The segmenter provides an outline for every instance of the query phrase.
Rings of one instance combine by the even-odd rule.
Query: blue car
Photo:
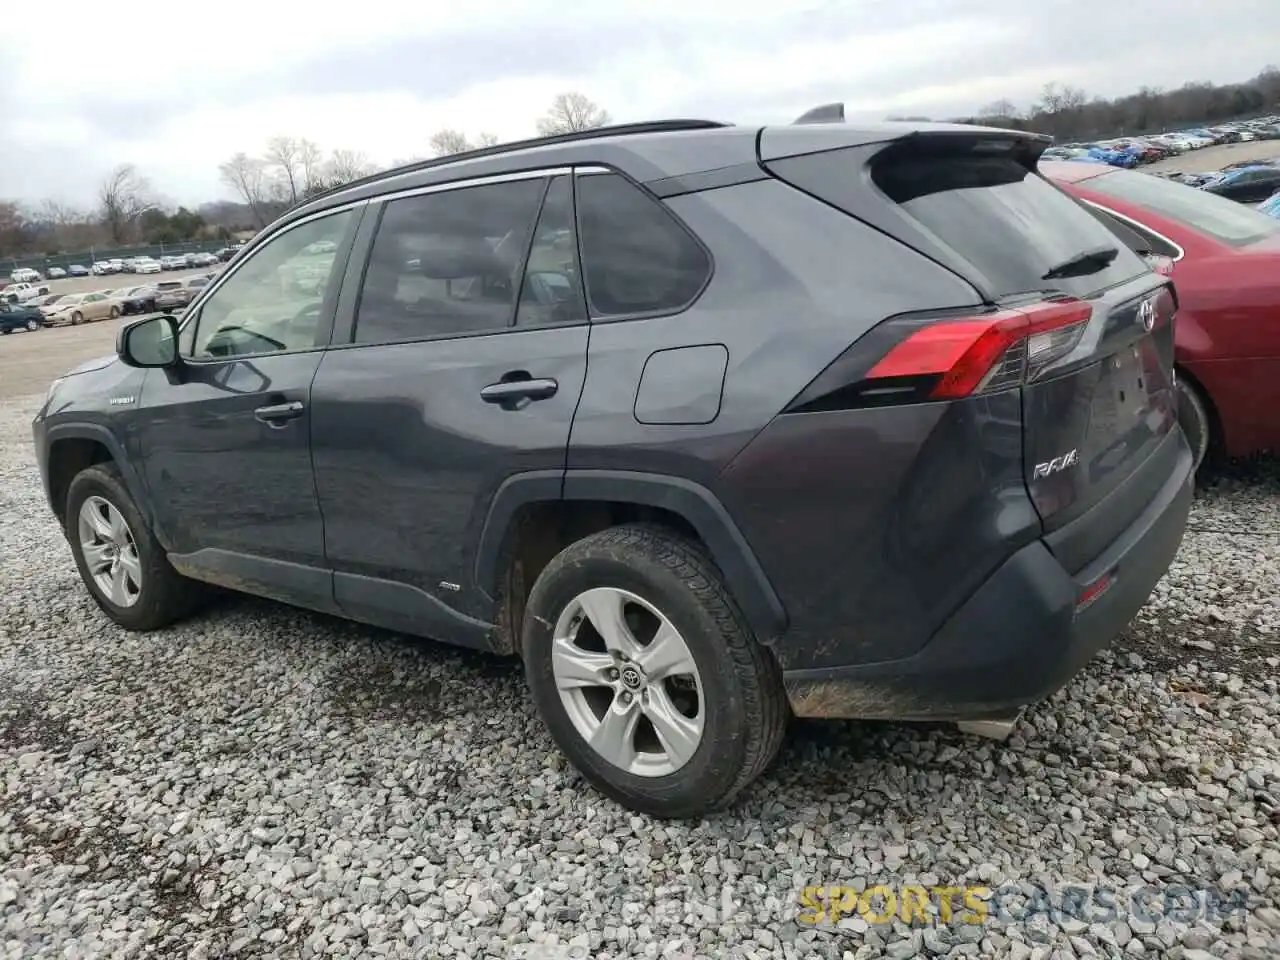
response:
[[[1138,157],[1125,151],[1105,149],[1098,147],[1089,149],[1089,155],[1112,166],[1127,168],[1131,168],[1138,165]]]

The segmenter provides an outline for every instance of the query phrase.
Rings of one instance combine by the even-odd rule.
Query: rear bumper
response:
[[[918,652],[904,659],[784,672],[784,682],[796,716],[920,720],[958,720],[1006,717],[1054,693],[1128,625],[1176,556],[1185,528],[1193,491],[1191,453],[1180,431],[1174,430],[1169,441],[1178,445],[1175,469],[1143,512],[1083,570],[1071,576],[1042,540],[1019,549],[989,577]],[[1083,590],[1109,574],[1111,586],[1078,611],[1076,602]],[[1075,523],[1088,524],[1087,514]]]

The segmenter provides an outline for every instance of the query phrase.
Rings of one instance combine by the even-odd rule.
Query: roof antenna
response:
[[[824,123],[845,123],[845,111],[843,102],[836,102],[815,107],[806,112],[793,122],[797,124]]]

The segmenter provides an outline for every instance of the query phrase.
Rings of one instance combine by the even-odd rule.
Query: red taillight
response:
[[[1027,374],[1072,350],[1092,315],[1092,306],[1074,298],[1061,298],[1026,307],[1000,310],[977,318],[936,323],[920,328],[885,355],[868,373],[868,379],[931,376],[939,378],[928,394],[931,399],[956,399],[989,390],[1002,389],[1025,382]]]

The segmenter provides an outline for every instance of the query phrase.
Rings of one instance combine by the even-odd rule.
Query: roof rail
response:
[[[843,102],[836,102],[818,106],[811,109],[792,122],[796,124],[823,123],[845,123],[845,111]]]
[[[356,187],[376,182],[390,176],[420,171],[461,161],[490,157],[525,149],[608,137],[721,128],[732,126],[728,123],[702,119],[670,119],[609,125],[584,130],[507,142],[414,162],[378,172],[321,192],[299,203],[295,207]]]

